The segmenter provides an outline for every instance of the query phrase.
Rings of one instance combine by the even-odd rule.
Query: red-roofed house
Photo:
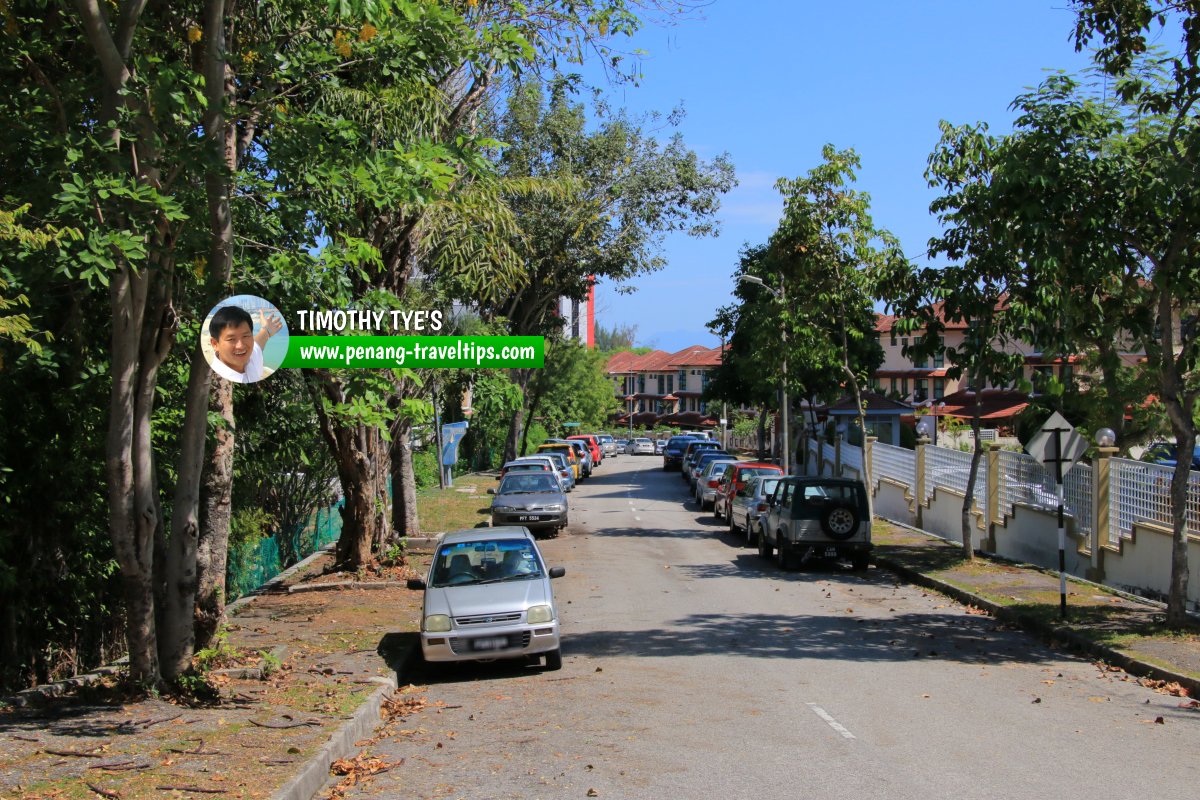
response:
[[[696,345],[671,353],[659,350],[639,355],[629,351],[614,353],[605,370],[614,383],[614,393],[624,402],[627,413],[631,407],[634,413],[652,413],[663,416],[688,412],[706,414],[706,403],[701,399],[708,380],[708,371],[720,363],[721,349]],[[633,401],[626,401],[632,395]]]

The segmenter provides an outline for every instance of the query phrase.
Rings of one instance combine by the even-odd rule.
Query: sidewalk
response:
[[[323,555],[239,609],[229,622],[227,639],[211,658],[210,682],[220,694],[220,703],[173,703],[159,698],[131,699],[111,677],[26,708],[0,707],[0,797],[128,800],[209,797],[308,800],[329,784],[331,763],[347,786],[391,767],[363,751],[374,735],[409,736],[423,729],[422,717],[441,713],[437,703],[428,703],[421,687],[395,687],[396,674],[413,647],[420,614],[420,593],[405,589],[405,578],[425,572],[430,555],[416,552],[406,566],[367,570],[357,576],[322,573],[330,558]],[[879,520],[875,527],[876,564],[912,581],[946,593],[979,610],[1033,630],[1052,643],[1077,648],[1188,704],[1200,696],[1200,632],[1171,635],[1160,629],[1161,608],[1080,581],[1069,584],[1069,619],[1058,622],[1058,576],[1035,568],[979,558],[965,563],[957,546],[912,529]],[[376,732],[381,717],[388,725]]]
[[[1162,624],[1165,613],[1163,606],[1094,584],[1068,577],[1067,620],[1060,620],[1060,591],[1058,574],[1033,566],[977,556],[970,563],[961,556],[961,546],[909,527],[877,519],[873,530],[876,563],[910,581],[937,590],[975,608],[1033,632],[1051,643],[1068,646],[1178,695],[1200,699],[1200,627],[1186,634],[1167,631]]]

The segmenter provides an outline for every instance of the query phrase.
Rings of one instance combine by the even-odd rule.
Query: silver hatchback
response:
[[[523,526],[458,531],[446,534],[440,542],[427,579],[411,579],[406,583],[409,589],[425,590],[420,638],[423,657],[432,663],[544,656],[547,669],[561,669],[559,622],[550,581],[566,574],[562,566],[547,570],[533,536]]]

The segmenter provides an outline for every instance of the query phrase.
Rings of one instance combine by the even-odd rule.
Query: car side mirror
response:
[[[491,495],[495,495],[497,492],[496,493],[496,488],[490,486],[487,490],[487,494]]]
[[[559,567],[554,567],[550,569],[548,574],[551,579],[562,578],[566,573],[566,568],[561,566]]]
[[[420,578],[409,578],[406,583],[407,588],[411,590],[424,590],[426,587],[426,583],[424,579]]]

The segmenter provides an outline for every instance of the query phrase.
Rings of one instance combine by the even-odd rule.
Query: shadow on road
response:
[[[968,619],[956,614],[905,614],[882,620],[762,613],[736,614],[694,614],[673,621],[669,627],[638,630],[575,633],[563,639],[563,655],[658,657],[740,655],[749,658],[827,659],[840,661],[895,662],[918,660],[942,660],[974,664],[1035,663],[1064,657],[1031,649],[1018,635],[999,628],[994,621]]]

